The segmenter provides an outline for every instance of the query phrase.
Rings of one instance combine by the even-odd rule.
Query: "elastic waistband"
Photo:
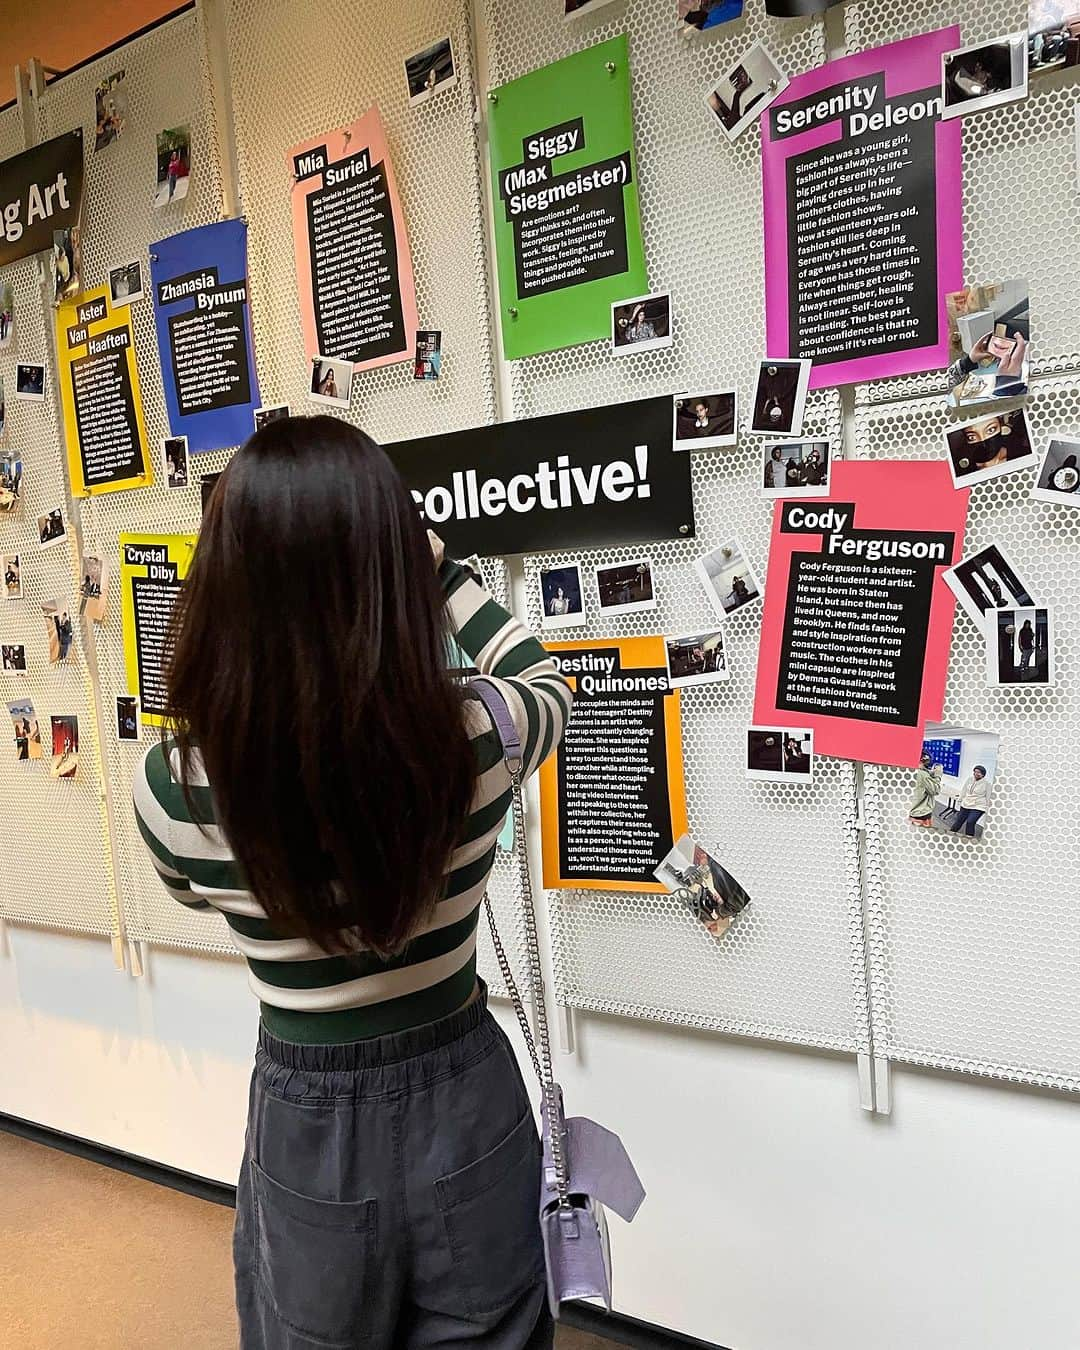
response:
[[[488,989],[484,982],[478,978],[479,995],[467,1006],[435,1022],[361,1041],[341,1044],[302,1044],[278,1039],[260,1024],[259,1045],[272,1062],[285,1068],[316,1072],[354,1072],[379,1068],[416,1058],[451,1044],[477,1031],[487,1018]]]

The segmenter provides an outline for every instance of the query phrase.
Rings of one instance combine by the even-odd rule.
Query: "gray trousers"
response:
[[[554,1329],[547,1309],[537,1208],[540,1179],[540,1147],[529,1100],[509,1042],[490,1015],[485,992],[471,1006],[434,1024],[349,1045],[307,1046],[281,1042],[262,1029],[251,1088],[247,1141],[238,1189],[234,1252],[242,1350],[371,1350],[469,1346],[492,1350],[550,1350]]]

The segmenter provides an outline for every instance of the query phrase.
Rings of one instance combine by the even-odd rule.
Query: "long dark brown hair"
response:
[[[433,906],[470,804],[475,766],[463,719],[462,692],[447,671],[444,599],[429,544],[411,496],[383,450],[356,428],[333,417],[271,420],[241,448],[213,489],[190,570],[174,611],[168,674],[169,704],[166,733],[176,738],[189,799],[194,757],[202,756],[218,822],[253,894],[281,933],[309,937],[329,952],[361,945],[384,954],[399,951]]]

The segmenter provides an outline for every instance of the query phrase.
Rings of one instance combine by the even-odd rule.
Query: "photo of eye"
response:
[[[943,119],[964,115],[1027,97],[1028,41],[1026,32],[1013,34],[942,54],[942,79]]]
[[[967,487],[974,483],[1034,465],[1037,458],[1032,448],[1024,409],[1015,410],[955,425],[945,433],[949,463],[955,487]]]

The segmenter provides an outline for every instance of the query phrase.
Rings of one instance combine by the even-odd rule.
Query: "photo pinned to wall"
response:
[[[55,665],[66,662],[72,654],[72,644],[74,633],[74,626],[71,607],[68,600],[53,600],[41,601],[41,610],[44,622],[49,665]]]
[[[37,518],[37,526],[39,542],[39,546],[44,549],[60,543],[66,540],[67,536],[66,524],[63,518],[62,508],[58,506]]]
[[[14,291],[12,285],[8,282],[1,282],[0,287],[0,349],[6,348],[12,342],[14,334]]]
[[[25,646],[21,644],[3,644],[0,648],[0,665],[4,673],[25,676],[27,669]]]
[[[13,725],[16,754],[16,761],[20,762],[41,759],[43,754],[39,723],[32,701],[28,697],[7,703],[8,712]]]
[[[415,335],[413,380],[424,381],[439,380],[441,367],[441,330],[418,330]]]
[[[1031,490],[1031,496],[1036,500],[1073,506],[1080,506],[1080,440],[1054,438],[1050,440],[1041,460],[1035,482]]]
[[[736,444],[738,438],[737,415],[737,390],[731,389],[710,393],[682,393],[673,398],[673,449],[678,451],[728,447]]]
[[[16,369],[15,398],[29,401],[43,402],[45,395],[45,364],[29,363],[18,363]]]
[[[762,589],[741,543],[735,538],[695,560],[695,569],[717,616],[723,620],[747,605],[760,601],[763,595]]]
[[[127,123],[129,104],[125,70],[119,70],[97,84],[95,92],[95,132],[94,151],[98,152],[122,136]]]
[[[1035,598],[1021,579],[1017,568],[998,543],[986,547],[945,571],[942,576],[964,610],[980,629],[985,628],[985,614],[997,609],[1022,606],[1030,607],[1036,604]]]
[[[754,392],[750,430],[754,434],[781,436],[801,436],[811,366],[810,360],[760,361]]]
[[[958,349],[945,375],[953,403],[962,408],[997,398],[1017,398],[1027,395],[1031,340],[1029,292],[1027,278],[1015,278],[1004,282],[972,286],[945,296],[950,335],[950,353]]]
[[[583,589],[579,564],[568,564],[563,566],[540,569],[538,575],[541,598],[542,617],[541,626],[545,628],[557,628],[579,626],[586,622],[583,600]]]
[[[156,138],[156,185],[153,205],[156,210],[185,199],[189,191],[191,172],[191,135],[189,126],[183,125],[158,132]]]
[[[948,459],[955,487],[959,488],[1035,465],[1038,457],[1032,447],[1024,409],[1020,408],[954,425],[945,432]]]
[[[81,569],[82,578],[79,593],[82,600],[82,612],[95,623],[104,622],[107,610],[109,568],[107,562],[100,553],[86,553],[83,557]]]
[[[589,15],[611,4],[614,0],[562,0],[564,20],[568,21]]]
[[[221,476],[221,471],[201,475],[199,480],[200,488],[200,499],[201,513],[205,516],[215,487]]]
[[[1008,687],[1026,684],[1050,686],[1055,681],[1052,614],[1048,609],[1033,607],[998,609],[988,618],[986,631],[987,647],[987,678],[989,687]]]
[[[722,631],[713,631],[665,637],[665,654],[670,688],[677,688],[728,680],[730,675]]]
[[[762,495],[768,498],[791,498],[825,496],[829,490],[830,449],[828,441],[787,441],[773,444],[766,443],[763,448]]]
[[[751,902],[748,893],[718,861],[685,833],[675,844],[654,873],[658,881],[715,937],[723,936],[733,921]]]
[[[410,105],[418,105],[427,101],[437,91],[444,91],[456,85],[458,79],[450,35],[406,58],[404,65]]]
[[[21,558],[18,552],[2,554],[2,565],[4,592],[4,598],[10,600],[22,600]]]
[[[1000,739],[996,733],[982,732],[952,724],[927,723],[919,763],[915,770],[908,810],[908,820],[914,826],[981,839],[986,825],[997,767]]]
[[[142,263],[138,260],[133,260],[110,269],[108,275],[110,293],[113,309],[128,306],[144,298],[144,283]]]
[[[257,431],[270,422],[287,418],[291,416],[290,405],[286,404],[270,405],[253,409],[254,428]]]
[[[81,232],[77,225],[53,231],[52,267],[53,285],[53,305],[57,307],[78,294],[83,289],[82,272]]]
[[[1028,9],[1027,38],[1029,78],[1033,79],[1046,74],[1080,65],[1080,7],[1075,0],[1030,0]]]
[[[740,17],[743,12],[743,0],[677,0],[677,15],[679,31],[687,38],[714,31],[724,24]]]
[[[133,742],[141,740],[142,734],[141,716],[138,698],[133,695],[125,694],[116,697],[116,724],[118,740]]]
[[[346,407],[350,404],[354,369],[349,362],[341,360],[332,360],[317,354],[311,361],[310,396],[313,401],[338,407]]]
[[[655,609],[657,604],[653,576],[653,564],[650,558],[641,558],[630,562],[595,568],[595,580],[599,606],[604,613],[645,611]]]
[[[789,79],[767,48],[760,42],[755,42],[739,59],[726,75],[712,86],[705,96],[705,103],[729,140],[734,140],[762,113],[789,84]]]
[[[74,715],[53,715],[51,719],[51,745],[50,778],[73,778],[77,775],[79,742],[78,718]]]
[[[6,424],[7,418],[4,379],[0,374],[0,443],[4,440],[6,429]]]
[[[0,453],[0,514],[8,515],[16,513],[21,503],[23,468],[21,456],[13,451]]]
[[[668,293],[655,293],[613,303],[611,307],[612,333],[612,351],[619,356],[630,352],[668,348],[673,344],[670,297]]]
[[[752,725],[747,730],[746,768],[745,776],[751,780],[787,783],[812,782],[814,773],[813,731],[809,728],[798,729],[794,728]]]
[[[160,443],[162,468],[167,489],[178,489],[187,488],[189,481],[188,436],[164,437]]]
[[[979,43],[942,54],[942,118],[947,119],[980,111],[1027,97],[1028,44],[1026,31]]]

